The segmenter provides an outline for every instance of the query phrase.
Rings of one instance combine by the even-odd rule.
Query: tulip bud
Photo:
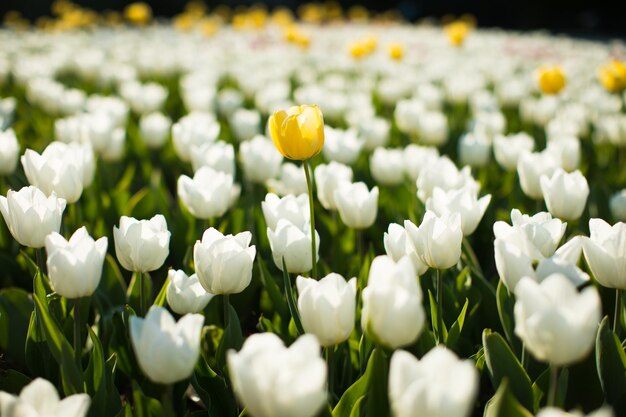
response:
[[[184,205],[194,217],[201,219],[208,219],[222,216],[236,200],[240,193],[240,187],[233,182],[233,177],[229,174],[216,171],[208,167],[201,167],[191,179],[185,175],[181,175],[178,180],[177,187],[178,195]]]
[[[169,253],[169,243],[171,234],[168,230],[166,221],[163,215],[157,214],[149,220],[138,220],[132,217],[122,216],[120,219],[120,227],[114,226],[113,230],[116,253],[119,262],[126,270],[137,272],[143,272],[154,271],[162,266]]]
[[[363,140],[358,137],[355,129],[344,130],[332,128],[328,126],[324,126],[325,141],[322,150],[325,159],[329,161],[335,161],[344,164],[351,165],[356,161],[360,153],[364,143]]]
[[[255,246],[249,246],[252,237],[250,232],[243,232],[236,235],[224,235],[214,228],[210,228],[204,232],[201,241],[197,241],[194,246],[194,262],[199,281],[206,290],[212,294],[234,294],[242,292],[250,284],[254,259],[256,254]]]
[[[403,172],[404,161],[403,150],[399,149],[388,149],[379,147],[375,149],[370,158],[370,169],[372,176],[378,184],[392,186],[401,184],[404,179],[404,170]]]
[[[362,121],[359,126],[359,135],[364,141],[364,149],[372,150],[378,147],[383,147],[389,142],[391,126],[388,120],[378,117],[371,117],[373,118],[366,119]]]
[[[143,373],[153,382],[161,384],[172,384],[187,378],[191,375],[199,357],[201,330],[204,323],[204,316],[197,314],[186,314],[177,323],[165,308],[152,306],[144,319],[137,316],[130,316],[130,337],[137,361]]]
[[[439,159],[439,152],[436,147],[425,146],[421,146],[414,144],[410,144],[405,147],[403,156],[404,160],[404,171],[411,181],[415,182],[424,168],[429,165],[435,162]]]
[[[559,162],[561,166],[565,171],[570,172],[576,170],[580,164],[581,154],[581,149],[580,140],[575,137],[562,137],[560,138],[550,140],[547,147],[547,152],[552,153]]]
[[[491,194],[478,199],[476,190],[470,186],[465,186],[460,189],[445,191],[437,187],[433,190],[433,195],[426,201],[426,208],[441,216],[446,212],[459,213],[461,220],[462,230],[464,236],[469,236],[475,231],[485,212],[491,200]]]
[[[428,111],[421,114],[418,120],[418,135],[420,139],[425,145],[434,146],[441,146],[447,143],[449,134],[448,121],[446,116],[444,113],[437,111]]]
[[[409,221],[405,221],[404,225],[409,235],[418,254],[423,262],[430,267],[436,269],[446,269],[455,265],[460,260],[463,235],[461,227],[461,216],[455,212],[448,212],[441,216],[437,216],[434,212],[427,210],[419,228]]]
[[[431,350],[419,360],[409,353],[401,350],[394,352],[391,358],[389,373],[389,396],[391,408],[395,417],[427,416],[432,417],[466,417],[470,415],[473,409],[479,386],[479,375],[473,363],[469,360],[462,360],[444,346],[440,345]]]
[[[287,349],[278,336],[272,333],[262,333],[249,336],[245,341],[241,350],[237,352],[230,350],[227,354],[227,361],[234,392],[252,417],[315,417],[326,403],[326,380],[327,370],[325,362],[321,357],[319,344],[314,335],[302,335]]]
[[[281,110],[277,111],[270,117],[268,122],[270,131],[274,144],[281,154],[287,158],[297,160],[306,160],[318,154],[321,150],[324,144],[324,123],[322,114],[318,106],[300,105],[302,106],[293,106],[286,110]]]
[[[589,187],[586,179],[578,169],[570,174],[559,168],[554,173],[551,177],[545,176],[541,176],[540,181],[541,187],[546,205],[549,211],[554,216],[566,220],[577,220],[582,214],[586,204],[589,193]]]
[[[142,116],[139,122],[140,136],[146,146],[153,149],[161,148],[166,142],[172,123],[170,118],[158,112],[147,114]]]
[[[242,169],[247,180],[252,182],[261,184],[271,178],[277,177],[280,171],[283,158],[279,152],[277,152],[272,142],[263,136],[257,135],[251,140],[242,143],[239,148],[239,156],[241,163]]]
[[[544,151],[536,153],[525,153],[520,156],[518,162],[517,169],[520,185],[524,194],[533,199],[538,200],[542,199],[543,195],[541,190],[540,181],[541,176],[545,175],[550,176],[560,167],[560,161],[550,152]]]
[[[218,110],[222,115],[227,117],[234,113],[235,111],[243,105],[245,98],[242,93],[238,90],[231,88],[226,88],[217,93],[217,104]]]
[[[203,167],[208,167],[216,171],[225,173],[230,175],[234,178],[236,173],[235,158],[235,153],[233,145],[220,140],[206,143],[199,145],[191,145],[191,157],[192,167],[195,173]]]
[[[6,197],[0,195],[0,209],[9,230],[14,238],[22,245],[39,249],[45,245],[45,238],[50,232],[59,232],[63,211],[67,203],[63,198],[58,198],[54,192],[48,197],[40,190],[32,185],[21,189],[17,192],[9,190]]]
[[[626,268],[623,267],[626,260],[626,223],[619,222],[612,226],[601,219],[590,219],[589,223],[590,237],[585,239],[583,246],[583,250],[588,264],[596,280],[602,285],[609,288],[626,289]]]
[[[600,82],[606,90],[612,93],[618,93],[626,89],[626,62],[622,62],[614,59],[613,61],[602,66],[598,73],[598,78]]]
[[[516,171],[518,162],[521,155],[527,152],[532,152],[535,146],[533,138],[525,132],[505,136],[501,135],[496,136],[493,144],[494,156],[498,164],[507,171]]]
[[[400,261],[404,257],[408,257],[411,261],[415,270],[418,275],[424,274],[429,267],[425,264],[424,264],[418,255],[413,244],[404,227],[395,223],[391,223],[388,228],[388,231],[384,233],[384,246],[386,254],[396,263]]]
[[[325,209],[330,210],[337,210],[337,204],[335,200],[334,191],[344,182],[352,183],[353,174],[352,169],[348,166],[333,161],[328,164],[320,164],[315,168],[314,173],[317,194],[317,198]]]
[[[8,175],[14,172],[17,165],[20,149],[18,141],[12,128],[4,131],[0,131],[0,175]]]
[[[298,195],[308,193],[306,178],[304,171],[302,168],[290,162],[286,162],[281,165],[279,179],[271,178],[267,181],[267,185],[272,192],[282,196],[290,194]]]
[[[234,136],[240,143],[251,139],[255,136],[261,133],[261,116],[259,112],[255,110],[251,110],[243,108],[236,109],[230,118],[230,126]]]
[[[177,270],[169,269],[168,274],[169,282],[166,294],[167,303],[174,312],[181,315],[192,313],[200,313],[208,304],[215,295],[207,292],[203,287],[195,273],[188,277],[183,270]]]
[[[522,278],[515,289],[516,301],[514,310],[515,322],[515,332],[525,344],[526,348],[539,360],[548,362],[555,366],[566,366],[579,361],[586,357],[594,346],[596,334],[601,315],[601,301],[595,286],[588,287],[578,293],[574,285],[562,274],[553,274],[539,284],[530,278]]]
[[[432,163],[423,168],[416,182],[418,198],[425,203],[428,198],[432,196],[434,188],[438,187],[445,191],[461,188],[466,185],[469,185],[478,191],[480,185],[472,178],[470,166],[459,170],[447,156],[442,156]]]
[[[62,400],[60,400],[56,387],[48,381],[42,378],[36,378],[23,388],[22,387],[19,397],[0,390],[0,414],[4,417],[41,416],[48,415],[53,416],[76,417],[82,417],[86,416],[89,409],[91,400],[88,394],[76,394],[68,396]]]
[[[220,133],[220,125],[213,114],[194,112],[183,117],[176,123],[172,127],[172,139],[175,151],[178,156],[182,161],[187,162],[191,161],[191,151],[193,145],[199,146],[204,143],[215,141]]]
[[[626,189],[624,189],[612,195],[609,201],[609,205],[612,216],[616,221],[626,221]]]
[[[378,204],[378,199],[379,191],[377,186],[373,187],[371,191],[368,191],[367,185],[362,182],[353,183],[343,182],[337,188],[334,192],[334,198],[342,221],[349,227],[357,229],[364,229],[372,226],[376,219]]]
[[[551,67],[540,67],[537,73],[537,80],[540,90],[545,94],[550,95],[557,94],[565,87],[567,80],[565,74],[561,68],[557,66]]]
[[[482,167],[488,164],[491,156],[491,144],[487,137],[481,134],[473,133],[469,133],[464,135],[459,139],[458,150],[460,162],[463,166],[468,165],[472,167]]]
[[[85,227],[78,228],[68,241],[58,233],[53,232],[45,238],[45,244],[47,255],[47,269],[53,290],[62,296],[70,299],[93,295],[100,281],[108,243],[107,237],[103,237],[95,241],[88,233]]]
[[[425,314],[422,304],[422,292],[418,284],[417,275],[410,260],[405,257],[396,263],[388,256],[378,256],[372,262],[369,273],[368,284],[362,293],[363,305],[361,320],[361,326],[369,337],[389,348],[394,349],[411,344],[416,340],[423,328],[425,320]]]
[[[272,193],[268,193],[261,204],[266,224],[272,230],[276,229],[279,219],[285,219],[302,229],[310,220],[310,214],[308,194],[301,194],[297,196],[291,195],[287,195],[281,198]]]
[[[275,231],[268,227],[267,232],[274,262],[281,271],[283,270],[283,257],[288,272],[293,273],[302,273],[312,269],[311,248],[311,235],[310,226],[308,222],[301,228],[285,219],[280,219],[277,223]],[[319,253],[319,248],[320,240],[317,231],[315,231],[316,241],[316,252]],[[319,255],[315,258],[319,259]]]
[[[323,346],[331,346],[336,345],[348,339],[354,327],[356,304],[356,278],[352,278],[348,283],[340,274],[332,273],[318,281],[301,276],[297,276],[296,283],[299,292],[298,303],[298,309],[300,313],[304,330],[315,335]]]

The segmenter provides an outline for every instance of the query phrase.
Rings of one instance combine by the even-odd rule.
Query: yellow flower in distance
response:
[[[280,153],[287,158],[294,160],[306,160],[318,154],[321,150],[324,144],[324,123],[322,113],[318,106],[314,105],[301,105],[291,107],[286,110],[277,110],[269,119],[269,129],[275,146]]]
[[[402,59],[404,55],[404,48],[402,44],[398,43],[392,43],[388,45],[388,52],[391,59],[398,61]]]
[[[151,7],[147,4],[142,2],[136,2],[131,4],[130,4],[125,8],[124,13],[127,20],[134,24],[141,25],[148,23],[152,18],[152,11]]]
[[[562,69],[558,66],[548,67],[544,66],[539,68],[537,75],[538,83],[539,87],[543,93],[550,95],[557,94],[566,86],[566,77]]]
[[[622,62],[614,59],[613,61],[601,67],[598,74],[598,78],[600,82],[606,90],[612,93],[618,93],[626,89],[626,62]]]
[[[451,44],[457,47],[461,46],[471,29],[471,26],[467,22],[461,21],[455,21],[443,27],[446,33]]]

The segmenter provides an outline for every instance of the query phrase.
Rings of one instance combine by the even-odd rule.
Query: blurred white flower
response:
[[[281,165],[279,178],[269,178],[266,183],[270,191],[282,196],[289,194],[300,195],[298,194],[308,193],[308,191],[305,174],[303,168],[291,162],[285,162]]]
[[[482,167],[488,165],[491,155],[491,142],[484,135],[477,133],[468,133],[459,138],[458,148],[459,160],[462,166],[468,165],[472,167]]]
[[[358,137],[356,129],[340,130],[342,129],[335,129],[329,126],[324,126],[325,138],[322,153],[327,161],[335,161],[343,164],[350,165],[356,162],[364,143],[363,140]]]
[[[548,211],[555,217],[565,220],[577,220],[582,214],[586,205],[590,190],[586,179],[578,169],[570,174],[559,168],[549,177],[544,175],[540,179],[541,188]]]
[[[405,173],[411,181],[416,182],[420,174],[424,169],[427,166],[435,162],[439,159],[439,152],[437,148],[428,146],[421,146],[414,144],[410,144],[405,147],[403,156],[404,160],[404,171]]]
[[[21,417],[25,416],[34,417],[56,416],[73,417],[83,417],[87,415],[91,401],[88,394],[77,394],[71,395],[62,400],[59,397],[57,390],[53,384],[42,378],[36,378],[23,388],[18,396],[12,395],[4,391],[0,391],[0,414],[4,417]]]
[[[236,173],[235,158],[235,152],[232,144],[219,140],[218,141],[205,143],[201,145],[191,145],[191,157],[192,167],[195,173],[203,167],[208,167],[216,171],[228,174],[234,178]]]
[[[239,108],[233,112],[229,119],[229,125],[234,136],[237,141],[242,142],[249,140],[261,133],[261,114],[256,110],[252,110],[243,108]]]
[[[601,285],[611,288],[626,289],[626,224],[621,222],[616,223],[612,226],[602,219],[593,218],[589,220],[590,237],[585,239],[583,246],[585,258],[594,277]]]
[[[275,229],[279,220],[285,219],[302,229],[310,220],[310,214],[308,194],[302,194],[295,196],[290,194],[283,197],[282,198],[272,193],[268,193],[261,205],[266,224],[271,229]]]
[[[220,132],[220,125],[213,114],[195,112],[187,115],[178,120],[172,127],[172,138],[175,151],[179,158],[185,162],[189,162],[191,159],[192,146],[199,146],[205,143],[214,142],[217,138]]]
[[[328,164],[321,164],[315,167],[314,173],[317,196],[318,199],[324,208],[328,210],[337,210],[337,204],[334,193],[342,183],[352,183],[353,171],[349,166],[333,161]]]
[[[154,149],[162,147],[165,143],[168,137],[172,123],[170,118],[159,112],[146,114],[141,116],[139,123],[140,137],[147,147]]]
[[[182,315],[190,313],[200,313],[208,304],[214,296],[214,294],[207,292],[203,287],[198,278],[197,274],[193,274],[189,276],[182,270],[169,269],[168,274],[169,282],[166,294],[167,303],[172,310],[176,313]]]
[[[542,175],[552,176],[556,170],[560,167],[560,161],[551,153],[547,151],[532,153],[528,152],[521,154],[518,160],[517,170],[521,187],[525,195],[533,199],[538,200],[543,199],[540,183],[540,179]]]
[[[622,222],[626,221],[626,189],[617,192],[612,195],[609,201],[609,205],[612,217],[617,221],[621,221]]]
[[[370,169],[372,176],[378,184],[383,185],[392,186],[401,184],[404,179],[404,172],[403,168],[404,164],[404,155],[402,149],[389,149],[380,147],[375,149],[370,158]]]
[[[354,183],[343,182],[337,186],[334,192],[334,198],[342,221],[349,227],[357,229],[364,229],[373,225],[376,219],[378,204],[378,199],[379,191],[377,185],[370,191],[365,183],[361,182]]]
[[[426,208],[441,216],[445,213],[458,213],[461,218],[461,225],[464,236],[469,236],[475,231],[485,212],[491,200],[491,195],[489,194],[478,199],[477,192],[472,186],[465,186],[455,190],[445,191],[438,187],[434,188],[432,196],[426,201]]]
[[[281,154],[277,151],[272,141],[261,135],[258,135],[250,140],[242,143],[239,147],[239,157],[244,175],[246,179],[252,182],[261,184],[272,178],[278,177],[283,159]]]
[[[438,187],[445,191],[461,188],[465,186],[469,186],[478,190],[480,185],[472,178],[470,167],[465,167],[460,171],[447,156],[443,156],[424,167],[420,173],[416,182],[417,190],[417,194],[420,200],[425,203],[432,194],[435,187]]]
[[[198,169],[192,178],[185,175],[180,176],[177,183],[177,192],[179,197],[184,205],[194,217],[201,219],[208,219],[222,216],[233,204],[239,196],[240,192],[240,186],[235,184],[231,175],[223,172],[216,171],[211,168],[205,166]]]
[[[530,152],[534,149],[535,144],[533,138],[525,132],[521,132],[507,136],[497,135],[494,140],[493,148],[495,159],[502,168],[508,171],[516,171],[519,159],[522,154]]]
[[[8,129],[4,131],[0,131],[0,175],[8,175],[14,172],[17,166],[17,163],[19,159],[20,146],[13,129]]]
[[[384,233],[383,241],[386,254],[395,262],[399,262],[403,257],[407,257],[410,259],[417,274],[421,275],[425,273],[428,267],[420,258],[417,253],[411,239],[403,226],[395,223],[389,224],[387,232]]]
[[[275,229],[267,228],[267,233],[274,262],[278,269],[283,270],[283,258],[287,269],[291,273],[303,273],[312,269],[311,249],[311,235],[310,226],[308,222],[301,227],[293,224],[289,221],[285,219],[279,219]],[[319,248],[320,240],[317,231],[315,231],[316,241],[316,252],[319,252]]]

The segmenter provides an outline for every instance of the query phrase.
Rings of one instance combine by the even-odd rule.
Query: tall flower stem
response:
[[[81,359],[82,353],[81,328],[80,300],[82,299],[78,298],[74,300],[74,304],[73,308],[74,312],[74,349],[75,359],[78,369],[82,371],[82,363]]]
[[[555,406],[558,381],[558,375],[559,371],[557,366],[550,364],[550,384],[548,396],[547,401],[547,406],[551,407]]]
[[[36,254],[36,262],[40,272],[42,275],[45,274],[45,266],[46,260],[43,252],[44,250],[43,248],[39,248],[35,250]]]
[[[436,275],[437,295],[436,293],[437,301],[437,344],[443,344],[443,320],[442,316],[443,310],[442,306],[443,294],[443,282],[441,278],[441,273],[438,268],[436,271]]]
[[[229,325],[230,321],[230,308],[229,295],[224,293],[223,298],[223,310],[224,330]]]
[[[138,276],[139,282],[139,312],[141,316],[145,316],[145,308],[146,304],[145,299],[145,291],[144,274],[141,272],[134,272],[139,275]]]
[[[303,168],[305,172],[306,179],[308,191],[310,211],[311,244],[312,255],[312,278],[317,280],[317,261],[315,229],[314,205],[313,196],[313,185],[310,172],[309,171],[309,164],[308,160],[303,160]]]
[[[334,401],[334,353],[335,345],[326,347],[326,355],[328,371],[328,389],[329,397],[330,401]]]
[[[622,298],[623,290],[619,289],[616,289],[615,306],[614,314],[613,331],[615,333],[619,336],[621,328],[620,317],[622,309]]]

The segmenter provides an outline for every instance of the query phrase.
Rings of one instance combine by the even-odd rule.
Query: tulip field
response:
[[[220,417],[505,417],[626,416],[626,132],[626,44],[622,41],[592,41],[538,32],[516,32],[479,28],[470,16],[444,22],[408,23],[389,13],[376,15],[359,6],[344,11],[333,3],[308,4],[297,9],[209,9],[194,1],[173,19],[154,18],[147,3],[134,3],[121,12],[98,13],[62,0],[53,3],[52,15],[31,25],[16,13],[7,14],[0,37],[0,416],[111,417],[203,416]]]

